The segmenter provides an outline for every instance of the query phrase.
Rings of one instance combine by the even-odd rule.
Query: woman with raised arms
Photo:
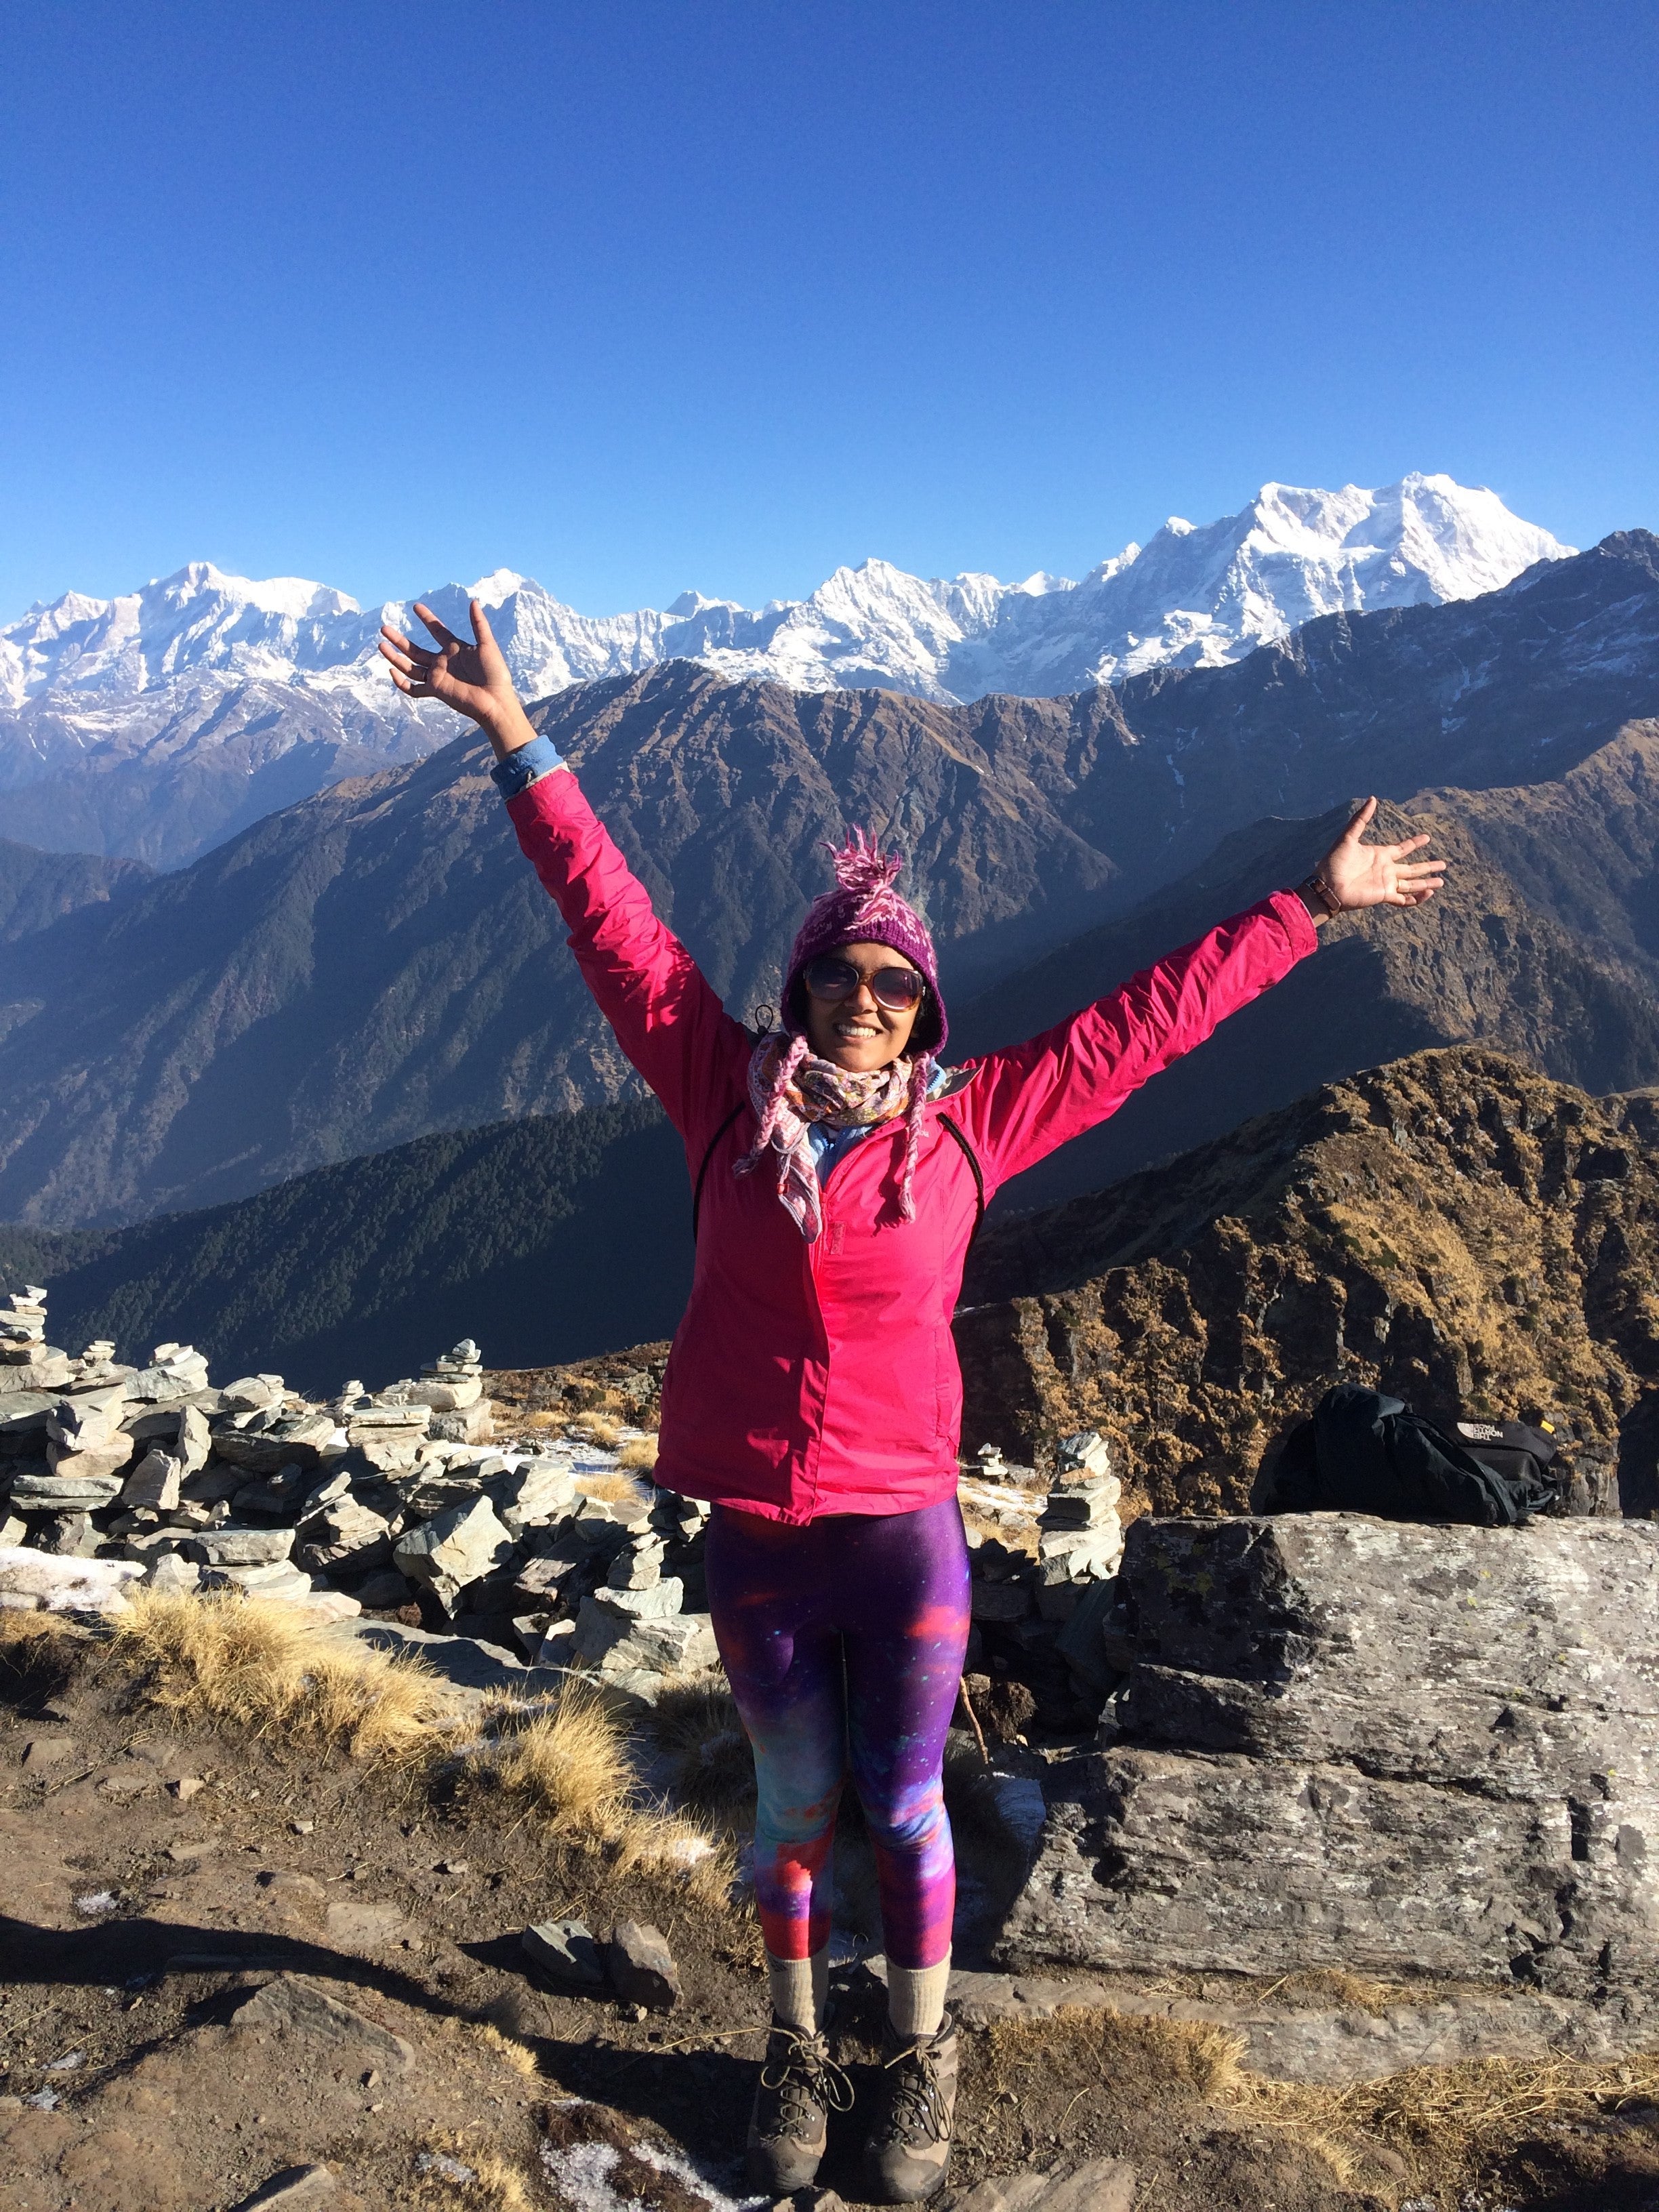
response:
[[[787,956],[781,1021],[758,1038],[732,1018],[653,906],[553,746],[528,721],[478,603],[466,642],[417,605],[433,647],[386,629],[380,647],[403,692],[448,703],[486,732],[518,840],[568,925],[570,949],[620,1044],[679,1131],[699,1197],[695,1282],[665,1378],[657,1482],[711,1503],[706,1574],[715,1638],[753,1749],[758,1785],[754,1879],[770,1980],[772,2024],[748,2134],[751,2182],[775,2196],[811,2183],[825,2145],[828,2112],[850,2093],[824,2042],[833,1831],[839,1795],[849,1776],[866,1820],[878,1868],[890,2007],[880,2096],[866,2131],[866,2193],[878,2202],[924,2198],[943,2185],[954,2124],[958,2042],[945,2006],[956,1879],[940,1770],[969,1626],[969,1566],[957,1498],[961,1387],[951,1326],[968,1244],[983,1204],[1010,1178],[1112,1114],[1127,1096],[1314,951],[1319,925],[1340,911],[1423,903],[1441,883],[1443,864],[1412,857],[1428,840],[1366,846],[1370,800],[1302,887],[1276,891],[1044,1034],[953,1070],[942,1064],[948,1022],[929,930],[896,887],[901,863],[857,830],[835,859],[836,885],[811,903]]]

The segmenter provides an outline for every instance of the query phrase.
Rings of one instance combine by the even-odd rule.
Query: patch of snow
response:
[[[675,1838],[667,1847],[666,1855],[671,1860],[686,1866],[695,1865],[713,1854],[714,1846],[706,1839],[696,1837]]]
[[[435,2176],[459,2185],[468,2185],[477,2179],[476,2171],[447,2154],[422,2152],[416,2155],[416,2166],[421,2172]]]
[[[42,1553],[27,1547],[0,1547],[0,1604],[58,1613],[121,1613],[129,1609],[122,1585],[141,1578],[145,1570],[141,1563],[101,1559],[80,1559]]]
[[[109,1913],[118,1909],[118,1900],[115,1893],[106,1890],[83,1895],[74,1899],[76,1911],[84,1917],[94,1917]]]
[[[622,2154],[615,2144],[592,2142],[560,2149],[544,2142],[540,2154],[542,2164],[558,2194],[577,2212],[632,2212],[642,2201],[633,2195],[623,2195],[612,2185],[611,2177]],[[631,2147],[641,2161],[676,2181],[712,2212],[750,2212],[772,2202],[769,2197],[750,2195],[734,2197],[684,2154],[641,2141]]]

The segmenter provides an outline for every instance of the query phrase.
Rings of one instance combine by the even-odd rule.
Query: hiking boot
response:
[[[953,2133],[958,2069],[958,2042],[955,2021],[949,2013],[933,2036],[902,2037],[888,2023],[882,2051],[882,2109],[866,2145],[866,2194],[872,2203],[904,2203],[933,2195],[945,2183]]]
[[[752,2187],[775,2197],[789,2194],[812,2183],[826,2147],[828,2112],[850,2109],[853,2091],[846,2075],[830,2058],[823,2033],[809,2034],[775,2017],[756,2092],[747,2139],[747,2177]]]

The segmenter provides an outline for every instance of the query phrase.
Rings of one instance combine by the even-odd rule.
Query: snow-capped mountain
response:
[[[838,570],[808,598],[752,610],[689,592],[670,607],[592,619],[564,605],[532,580],[501,569],[470,587],[490,610],[520,683],[537,696],[676,657],[700,659],[731,676],[779,679],[799,690],[889,687],[949,702],[999,690],[1051,696],[1156,665],[1219,665],[1322,613],[1466,599],[1503,586],[1530,564],[1574,550],[1512,514],[1492,491],[1461,487],[1448,477],[1413,475],[1382,490],[1319,491],[1270,483],[1241,512],[1200,527],[1172,517],[1145,548],[1132,544],[1076,583],[1042,573],[1013,585],[981,574],[922,580],[878,559]],[[297,578],[248,581],[199,562],[129,595],[102,602],[71,592],[0,632],[0,702],[14,707],[49,690],[128,697],[196,671],[325,690],[345,689],[378,706],[391,690],[374,646],[382,620],[410,623],[407,602],[364,611],[343,592]],[[468,592],[453,585],[426,595],[443,611],[463,612]]]
[[[770,678],[804,691],[882,687],[949,703],[998,693],[1059,696],[1162,665],[1206,666],[1229,663],[1321,614],[1467,599],[1503,586],[1528,567],[1574,550],[1510,513],[1494,492],[1414,474],[1384,489],[1308,490],[1270,483],[1240,513],[1200,527],[1174,517],[1143,547],[1131,545],[1077,582],[1041,573],[1013,585],[981,574],[924,580],[877,559],[839,569],[806,599],[751,609],[688,592],[669,607],[596,618],[576,613],[535,581],[503,568],[470,587],[486,604],[520,689],[537,699],[591,678],[629,675],[669,658],[695,659],[732,678]],[[198,563],[110,601],[70,592],[0,630],[0,785],[14,836],[37,843],[130,852],[167,866],[265,811],[339,778],[418,756],[453,732],[445,709],[412,705],[394,691],[374,645],[383,619],[418,630],[404,601],[366,610],[342,592],[299,578],[248,580]],[[112,846],[106,816],[124,816],[154,769],[177,794],[196,755],[210,751],[213,799],[191,803],[189,825]],[[454,583],[420,595],[462,628],[468,590]],[[88,771],[120,769],[131,796],[89,793]]]

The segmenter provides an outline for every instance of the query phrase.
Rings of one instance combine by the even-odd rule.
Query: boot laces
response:
[[[888,2108],[878,2131],[881,2139],[896,2142],[914,2140],[919,2134],[937,2143],[950,2134],[951,2117],[938,2075],[937,2058],[929,2041],[914,2040],[883,2063],[890,2077]]]
[[[851,2108],[854,2091],[848,2075],[830,2058],[822,2033],[808,2033],[781,2022],[774,2027],[760,2077],[763,2088],[778,2100],[778,2131],[785,2136],[811,2124],[825,2109],[844,2113]]]

